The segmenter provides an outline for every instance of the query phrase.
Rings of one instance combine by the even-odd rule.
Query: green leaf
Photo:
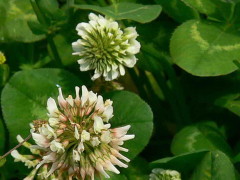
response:
[[[48,18],[50,20],[63,20],[61,19],[66,18],[64,12],[59,9],[59,5],[57,0],[50,0],[52,1],[46,0],[36,0],[37,4],[38,4],[39,8],[44,16]]]
[[[116,174],[112,172],[108,172],[109,175],[111,180],[128,180],[126,176],[123,174]],[[101,177],[97,177],[94,179],[99,180],[109,180],[109,178],[104,178],[102,175]]]
[[[224,152],[228,155],[231,156],[232,152],[230,147],[225,140],[224,136],[221,133],[218,129],[209,123],[200,123],[200,124],[188,126],[182,129],[181,131],[176,134],[172,142],[171,146],[171,150],[173,154],[178,155],[184,153],[196,151],[201,150],[220,150]]]
[[[226,99],[223,103],[222,101],[224,100],[220,100],[221,102],[222,103],[218,102],[217,101],[217,105],[219,105],[226,108],[230,111],[239,116],[240,116],[240,99],[239,101],[240,96],[238,95],[236,96],[234,97],[236,98],[230,99]]]
[[[118,4],[105,7],[103,7],[92,5],[76,5],[73,7],[80,9],[92,10],[100,13],[110,17],[116,20],[120,20],[127,19],[135,21],[142,23],[146,23],[152,21],[158,17],[160,15],[162,8],[160,5],[144,5],[132,3],[123,2]]]
[[[127,125],[131,125],[131,127],[128,133],[129,134],[135,134],[135,138],[126,142],[123,146],[129,149],[129,152],[125,155],[131,159],[132,159],[138,155],[144,148],[148,143],[152,133],[153,127],[153,115],[151,110],[149,106],[139,97],[136,94],[125,91],[117,91],[110,93],[106,94],[106,97],[111,99],[113,102],[114,113],[114,117],[110,120],[112,127],[118,127]]]
[[[235,170],[233,165],[229,158],[222,152],[217,150],[216,151],[208,152],[197,167],[194,172],[192,178],[192,180],[236,180],[235,174]]]
[[[39,22],[32,21],[28,21],[28,25],[32,32],[37,35],[47,34],[48,32],[48,27],[44,25],[39,23]]]
[[[0,27],[0,42],[2,42],[10,40],[24,42],[32,42],[40,40],[44,38],[44,36],[42,35],[37,35],[33,34],[29,27],[27,22],[30,21],[37,22],[37,19],[32,8],[29,0],[23,0],[19,1],[13,0],[4,0],[0,1],[0,13],[1,11],[0,22],[1,26]]]
[[[64,70],[58,69],[38,69],[36,70],[22,71],[15,73],[6,85],[3,90],[1,99],[2,101],[2,109],[4,118],[10,132],[10,142],[16,142],[15,138],[19,134],[26,138],[29,133],[29,123],[37,119],[47,119],[47,111],[46,107],[47,99],[50,97],[56,98],[58,93],[57,89],[56,84],[59,84],[63,89],[64,94],[73,94],[70,92],[74,92],[74,86],[82,86],[82,81],[75,76],[68,72]]]
[[[235,163],[239,163],[240,161],[240,153],[238,154],[233,158],[233,162]]]
[[[232,4],[228,2],[224,2],[223,0],[210,0],[212,1],[206,0],[197,0],[199,1],[193,0],[181,0],[184,2],[190,7],[200,12],[201,13],[206,15],[209,16],[209,19],[216,20],[228,20],[229,17],[230,19],[232,8],[231,10]]]
[[[163,7],[163,11],[165,12],[171,17],[176,20],[176,21],[181,23],[187,21],[185,20],[195,19],[199,19],[199,15],[197,11],[196,10],[191,8],[184,3],[180,0],[154,0]]]
[[[139,157],[136,157],[134,160],[129,163],[128,168],[124,169],[122,169],[123,174],[127,177],[128,180],[145,180],[149,178],[149,176],[150,170],[148,166],[150,164],[147,161]]]
[[[59,9],[59,5],[57,1],[58,0],[50,0],[52,1],[44,0],[36,0],[37,3],[40,9],[45,16],[51,17],[55,14],[56,16]]]
[[[151,162],[151,167],[154,168],[173,169],[181,172],[186,172],[192,170],[197,165],[196,162],[199,162],[204,156],[208,151],[195,151],[197,152],[193,152],[187,153],[172,157],[168,157]]]
[[[1,159],[0,160],[0,167],[2,167],[6,162],[6,158],[5,158]],[[1,155],[0,157],[1,158]]]
[[[211,23],[204,22],[195,20],[190,20],[178,27],[175,31],[173,35],[171,40],[170,47],[171,54],[176,64],[186,71],[194,75],[199,76],[216,76],[230,73],[238,69],[236,65],[232,61],[240,59],[240,37],[238,32],[237,34],[237,30],[230,26],[223,26],[219,24]]]
[[[218,105],[224,104],[226,100],[233,100],[237,98],[240,94],[240,71],[235,72],[225,76],[221,76],[208,78],[204,78],[193,76],[188,75],[190,74],[185,74],[183,78],[182,79],[181,84],[183,84],[184,90],[188,95],[196,101],[204,103],[208,103]],[[203,87],[208,87],[206,88],[201,88]]]
[[[4,152],[4,148],[5,138],[5,132],[4,127],[2,121],[2,119],[0,119],[0,158],[1,156]]]

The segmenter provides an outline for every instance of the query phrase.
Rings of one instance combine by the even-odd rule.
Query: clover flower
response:
[[[94,80],[102,76],[104,77],[106,81],[110,81],[116,78],[125,74],[124,66],[132,68],[136,64],[137,58],[134,56],[140,51],[140,43],[136,39],[138,35],[134,27],[128,27],[122,30],[120,28],[117,22],[109,18],[104,18],[103,16],[90,13],[89,16],[89,23],[79,23],[76,28],[78,34],[81,38],[71,44],[74,51],[73,55],[79,55],[81,59],[77,61],[80,65],[80,70],[83,71],[94,70],[94,74],[91,79]]]
[[[154,168],[156,169],[153,169],[151,174],[150,175],[150,179],[148,180],[181,180],[181,176],[180,173],[174,170],[166,170],[158,168]]]
[[[111,99],[104,101],[102,96],[96,94],[91,91],[88,91],[86,87],[82,86],[81,98],[79,94],[80,88],[76,87],[76,95],[75,99],[70,95],[66,98],[63,97],[61,88],[59,88],[58,105],[53,98],[49,98],[47,102],[47,107],[49,119],[47,121],[43,120],[37,120],[33,122],[31,130],[32,137],[36,144],[36,146],[26,142],[22,144],[31,150],[32,155],[20,155],[16,149],[11,153],[15,160],[16,161],[20,161],[30,168],[34,168],[31,172],[25,179],[26,180],[34,179],[35,175],[39,179],[87,179],[89,178],[94,180],[94,177],[102,175],[106,178],[110,178],[107,171],[111,171],[117,174],[121,173],[115,166],[127,168],[127,165],[120,160],[127,162],[131,161],[127,157],[123,156],[120,151],[128,152],[128,149],[121,147],[124,143],[124,141],[129,140],[134,138],[134,135],[126,135],[131,125],[115,128],[110,128],[109,120],[113,117],[113,108]],[[20,142],[24,142],[20,135],[16,138]]]

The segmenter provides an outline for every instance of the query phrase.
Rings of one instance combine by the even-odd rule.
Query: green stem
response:
[[[53,55],[55,62],[55,66],[57,67],[61,67],[63,66],[62,63],[61,59],[59,55],[58,51],[53,39],[53,35],[48,35],[47,40],[49,44],[51,53]]]
[[[47,22],[45,17],[41,11],[36,1],[34,0],[30,0],[32,7],[37,17],[38,21],[42,24],[47,25]]]
[[[70,8],[75,4],[74,1],[75,0],[67,0],[67,7]]]
[[[182,119],[181,122],[178,123],[183,124],[188,124],[190,121],[189,111],[185,101],[185,96],[184,98],[183,92],[180,85],[178,81],[174,70],[172,66],[168,61],[163,58],[160,58],[162,59],[158,61],[162,66],[166,74],[169,78],[169,80],[171,84],[171,89],[166,85],[166,81],[165,83],[158,79],[158,77],[162,77],[159,79],[165,78],[160,74],[162,73],[154,72],[154,75],[159,84],[163,89],[169,100],[172,105],[173,108],[176,112],[176,114],[179,114],[181,119]],[[143,52],[147,54],[156,59],[160,59],[159,55],[157,50],[143,46],[142,49]],[[169,91],[173,93],[171,93],[167,92]],[[175,118],[179,119],[179,117],[177,117]]]
[[[145,100],[149,99],[146,97],[148,97],[142,82],[140,81],[138,76],[134,69],[129,69],[128,71],[131,76],[131,77],[133,80],[139,92],[139,95]]]
[[[173,111],[176,121],[176,123],[177,123],[180,128],[182,123],[181,113],[180,115],[179,109],[177,105],[176,99],[175,99],[173,94],[167,84],[164,77],[161,73],[153,73],[153,75],[155,79],[160,87],[166,99],[169,103]]]
[[[116,13],[118,12],[118,4],[116,0],[110,0],[114,7],[115,14]]]
[[[240,71],[240,62],[237,60],[233,60],[233,62],[238,68]]]
[[[157,95],[152,87],[151,83],[150,83],[149,79],[146,74],[146,72],[139,69],[140,73],[140,79],[142,79],[146,86],[147,91],[150,97],[149,98],[149,102],[150,100],[152,105],[153,103],[154,107],[158,104],[158,99],[159,99]]]
[[[53,40],[53,36],[54,35],[50,34],[45,35],[47,36],[47,40],[48,42],[52,53],[55,61],[55,65],[56,67],[60,67],[62,66],[62,62],[58,52],[55,44]],[[35,13],[37,16],[40,23],[46,26],[50,26],[49,25],[46,18],[39,7],[36,1],[34,0],[30,0]]]

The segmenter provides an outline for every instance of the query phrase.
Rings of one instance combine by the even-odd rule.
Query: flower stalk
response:
[[[32,135],[30,133],[30,136],[29,134],[27,138],[26,138],[16,146],[10,150],[2,156],[0,156],[0,160],[1,160],[7,156],[13,152],[11,151],[13,151],[20,147],[26,142],[30,139],[31,139]]]

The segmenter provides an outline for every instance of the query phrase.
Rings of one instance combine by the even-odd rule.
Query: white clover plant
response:
[[[117,166],[127,168],[127,164],[121,161],[129,162],[130,160],[119,152],[121,151],[128,152],[128,149],[121,147],[124,143],[126,141],[134,138],[134,135],[126,135],[131,125],[115,128],[111,128],[110,120],[113,116],[113,108],[111,99],[104,101],[102,96],[96,94],[91,91],[88,91],[86,87],[82,86],[81,98],[79,93],[80,88],[76,86],[76,97],[74,98],[70,95],[66,98],[63,97],[61,88],[59,88],[58,105],[52,97],[47,100],[48,120],[40,120],[34,121],[31,125],[31,135],[36,144],[37,145],[31,145],[30,143],[24,142],[23,145],[31,150],[32,155],[22,155],[16,150],[12,151],[11,155],[15,158],[15,161],[21,161],[28,167],[33,169],[29,175],[24,180],[36,179],[56,179],[60,180],[71,179],[77,179],[82,180],[88,178],[94,180],[95,177],[102,175],[106,178],[111,178],[106,171],[110,171],[118,174],[121,172],[115,167]],[[19,143],[23,142],[22,136],[18,136],[17,139]]]

